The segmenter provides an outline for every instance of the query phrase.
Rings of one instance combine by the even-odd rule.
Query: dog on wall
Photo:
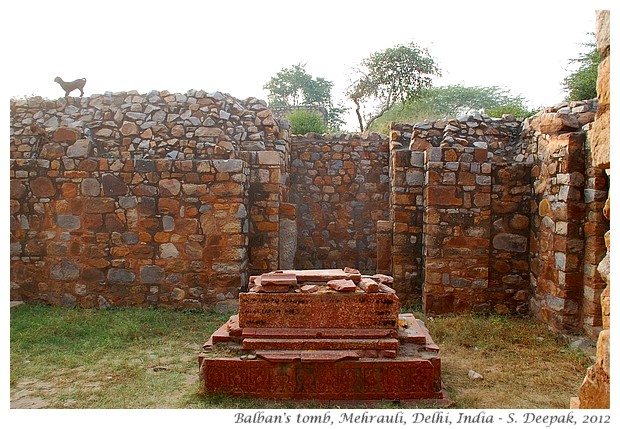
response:
[[[80,91],[80,98],[84,95],[83,89],[86,83],[86,79],[84,78],[68,82],[63,81],[63,78],[57,77],[53,80],[60,85],[65,92],[65,97],[69,96],[69,93],[77,89]]]

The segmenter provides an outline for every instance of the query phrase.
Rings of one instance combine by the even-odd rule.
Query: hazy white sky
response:
[[[66,80],[87,77],[86,95],[132,90],[147,92],[154,89],[184,92],[190,89],[217,90],[242,98],[253,96],[266,99],[265,83],[281,69],[302,62],[310,74],[334,82],[333,98],[344,101],[342,94],[349,81],[350,68],[370,53],[411,41],[428,48],[444,73],[435,83],[439,85],[461,83],[467,85],[501,86],[524,96],[532,107],[552,105],[562,100],[561,79],[567,75],[568,60],[581,52],[579,44],[589,40],[586,33],[595,31],[595,9],[610,9],[612,1],[412,1],[323,1],[230,0],[206,1],[181,0],[173,1],[39,1],[21,0],[2,2],[2,36],[5,52],[3,91],[8,96],[38,95],[56,99],[64,93],[53,80],[57,75]]]

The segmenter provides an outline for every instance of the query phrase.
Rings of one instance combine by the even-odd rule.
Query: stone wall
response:
[[[581,387],[577,401],[576,408],[610,408],[610,261],[610,238],[608,230],[605,234],[606,256],[599,262],[597,271],[605,282],[606,287],[599,298],[602,309],[602,330],[598,336],[596,362],[589,368]],[[597,90],[599,106],[593,126],[589,134],[591,161],[591,167],[598,169],[606,169],[609,175],[610,161],[610,59],[610,11],[597,11],[597,48],[602,58],[598,71]],[[606,219],[610,219],[609,196],[603,208],[603,213]],[[594,208],[589,213],[600,216],[600,212]],[[594,246],[599,250],[598,241]],[[589,264],[596,263],[592,259]],[[596,302],[593,296],[592,303]]]
[[[496,120],[476,113],[455,119],[413,124],[394,124],[391,130],[391,171],[392,268],[398,294],[412,301],[423,301],[425,311],[432,313],[447,313],[466,310],[511,312],[527,310],[528,290],[529,172],[525,166],[519,139],[520,122],[510,116]]]
[[[391,247],[390,269],[385,270],[395,277],[394,286],[403,302],[411,301],[417,303],[421,300],[424,281],[423,264],[423,231],[425,167],[424,152],[418,151],[413,152],[408,148],[413,130],[413,124],[392,124],[390,136],[390,183],[391,187],[390,202],[390,222],[391,238],[388,243]],[[383,227],[388,229],[388,224]]]
[[[356,267],[362,271],[390,274],[403,305],[420,302],[429,314],[469,311],[520,313],[530,311],[557,332],[583,332],[595,337],[609,318],[606,276],[596,269],[605,254],[605,232],[609,227],[603,210],[608,193],[602,137],[591,123],[597,110],[596,100],[559,104],[521,122],[508,115],[499,119],[475,113],[448,120],[392,125],[389,139],[377,134],[289,136],[287,121],[276,121],[264,102],[253,98],[238,100],[226,94],[191,91],[183,95],[164,92],[116,93],[51,101],[38,98],[11,101],[11,298],[92,307],[128,305],[211,308],[234,298],[247,284],[247,276],[279,269]],[[604,92],[596,115],[605,116]]]
[[[50,162],[44,159],[13,160],[11,167],[11,278],[16,286],[11,295],[26,300],[39,300],[54,304],[77,304],[84,307],[131,306],[191,307],[212,306],[218,301],[234,297],[245,273],[247,262],[247,215],[247,193],[245,178],[250,170],[241,160],[127,160],[65,158],[62,162]]]
[[[171,94],[166,91],[139,94],[135,91],[115,93],[79,98],[69,97],[56,100],[48,100],[36,97],[11,101],[11,159],[28,159],[36,157],[53,159],[63,157],[67,144],[59,138],[50,142],[50,135],[60,127],[68,127],[79,131],[80,147],[84,146],[88,156],[120,159],[165,158],[176,159],[227,158],[240,151],[273,150],[285,151],[285,139],[280,134],[280,129],[265,102],[254,98],[239,101],[227,94],[191,90],[184,94]]]
[[[81,98],[65,98],[53,101],[36,98],[11,101],[11,299],[39,300],[55,304],[97,307],[131,305],[173,307],[212,307],[219,302],[234,298],[247,279],[248,272],[278,268],[279,205],[287,198],[285,187],[289,152],[288,131],[278,125],[264,102],[251,98],[242,101],[218,92],[189,91],[185,94],[160,93],[110,93]]]
[[[294,266],[301,269],[354,267],[363,272],[375,273],[377,263],[377,221],[389,218],[388,140],[375,132],[365,137],[357,134],[337,135],[318,135],[311,133],[305,136],[295,136],[292,143],[290,182],[290,202],[297,206],[297,249]]]
[[[563,103],[543,111],[526,121],[523,131],[523,139],[530,142],[525,152],[533,158],[532,170],[533,190],[531,249],[532,312],[556,331],[569,331],[577,332],[583,329],[592,336],[596,336],[601,325],[600,295],[605,285],[595,268],[604,255],[604,233],[609,226],[602,215],[602,208],[607,197],[607,183],[603,170],[591,165],[591,151],[586,134],[597,108],[596,99],[591,101]]]

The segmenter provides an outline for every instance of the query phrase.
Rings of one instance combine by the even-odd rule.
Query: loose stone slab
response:
[[[337,291],[342,292],[354,292],[357,288],[355,284],[352,280],[346,279],[340,279],[338,280],[331,280],[328,282],[328,286]]]
[[[264,359],[270,362],[277,363],[301,361],[301,350],[295,350],[291,351],[289,350],[270,350],[266,351],[256,351],[256,356],[260,358]]]
[[[256,293],[285,293],[289,291],[289,286],[287,285],[264,285],[260,284],[262,285],[257,285],[251,288],[250,291]]]
[[[372,276],[362,276],[363,280],[365,278],[369,278],[379,283],[390,286],[393,285],[394,280],[395,279],[391,276],[378,273]]]
[[[320,288],[316,285],[312,284],[313,285],[305,285],[300,288],[301,292],[304,293],[313,293],[318,291],[319,289]]]
[[[373,279],[367,278],[362,278],[359,283],[358,286],[367,293],[375,293],[379,292],[379,285]]]
[[[346,267],[342,270],[346,273],[350,275],[350,279],[357,283],[361,280],[362,276],[360,271],[356,269],[348,267]]]
[[[358,276],[354,273],[348,273],[341,269],[313,269],[311,270],[282,270],[282,273],[289,274],[294,274],[300,283],[307,282],[327,282],[331,280],[346,279],[354,280]]]
[[[297,286],[297,279],[296,275],[290,273],[276,272],[274,273],[263,274],[260,278],[260,283],[262,286],[281,285],[293,286]]]
[[[380,283],[379,286],[379,290],[381,293],[392,294],[396,294],[396,291],[390,287],[382,283]]]
[[[366,329],[370,328],[397,329],[399,302],[397,295],[393,294],[368,294],[361,292],[343,294],[339,293],[311,294],[292,293],[274,294],[263,294],[251,293],[240,293],[239,323],[240,327],[245,328],[253,327],[258,328],[331,328]]]

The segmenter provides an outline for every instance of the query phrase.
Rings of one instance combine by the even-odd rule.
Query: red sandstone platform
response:
[[[388,276],[361,276],[356,269],[275,272],[251,279],[250,292],[240,294],[239,314],[232,317],[210,337],[198,359],[203,390],[207,393],[223,393],[236,396],[299,400],[418,400],[449,401],[441,387],[441,367],[438,348],[423,323],[410,314],[398,314],[399,299],[390,287],[392,279]],[[349,280],[356,288],[333,289],[328,283],[334,280]],[[378,287],[368,287],[371,277]],[[261,277],[267,281],[262,285]]]
[[[316,328],[396,328],[397,324],[399,305],[398,297],[394,294],[346,292],[317,293],[308,294],[302,293],[241,293],[239,299],[239,317],[240,325],[244,327]]]
[[[400,327],[396,331],[383,329],[320,329],[238,328],[238,317],[234,316],[211,336],[199,358],[200,376],[205,393],[223,393],[235,396],[280,399],[355,400],[445,399],[446,395],[441,388],[441,365],[437,347],[423,324],[410,314],[400,314],[398,318]],[[237,353],[235,357],[217,357],[217,348],[223,344],[229,353]],[[384,350],[381,341],[390,341],[391,347],[396,346],[398,350]],[[296,348],[288,349],[282,348],[286,340],[294,342]],[[350,349],[329,349],[334,344],[347,345]],[[379,341],[374,345],[362,346],[363,341]],[[268,341],[259,344],[251,341],[264,339]],[[271,347],[267,351],[261,347]],[[328,346],[330,340],[335,342]]]

